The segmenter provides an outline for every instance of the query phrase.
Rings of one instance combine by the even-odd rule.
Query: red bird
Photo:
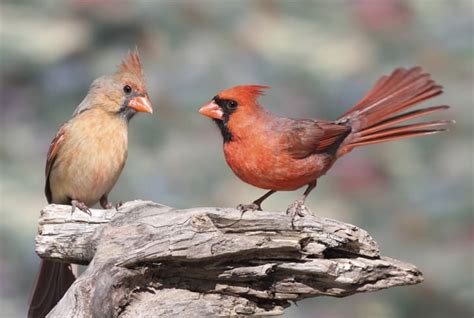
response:
[[[85,212],[90,213],[89,208],[98,202],[104,208],[112,208],[106,197],[116,182],[125,164],[128,146],[128,121],[138,112],[152,113],[152,106],[147,93],[142,66],[137,51],[127,56],[115,74],[101,77],[94,81],[87,95],[75,111],[72,118],[61,127],[51,143],[47,156],[45,193],[48,203],[69,204]],[[36,281],[27,317],[45,317],[61,298],[75,279],[70,264],[43,260]]]
[[[257,99],[268,86],[250,85],[237,86],[220,92],[207,104],[200,108],[199,112],[215,121],[223,136],[225,159],[235,174],[244,182],[269,191],[251,204],[237,206],[243,211],[252,210],[261,210],[261,202],[277,191],[291,191],[307,185],[304,195],[288,207],[287,212],[294,219],[296,215],[303,216],[303,212],[307,209],[304,204],[307,196],[316,187],[317,179],[329,170],[337,159],[346,154],[356,147],[446,131],[448,125],[454,121],[442,120],[403,125],[397,125],[412,119],[449,108],[449,106],[437,106],[401,113],[419,103],[442,93],[442,87],[438,85],[419,66],[410,69],[398,68],[389,75],[381,77],[364,98],[335,121],[312,119],[293,119],[278,117],[268,112],[258,104]]]

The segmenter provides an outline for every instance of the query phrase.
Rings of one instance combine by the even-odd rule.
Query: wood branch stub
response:
[[[241,218],[241,212],[234,209],[214,208],[175,209],[151,202],[133,201],[125,204],[117,210],[92,210],[92,217],[79,211],[71,215],[69,206],[49,205],[42,211],[36,245],[37,254],[44,258],[90,265],[71,287],[65,296],[50,314],[50,317],[72,316],[77,317],[153,317],[207,315],[280,315],[290,302],[321,295],[341,297],[360,292],[374,291],[389,287],[420,283],[424,277],[414,265],[381,256],[376,243],[366,231],[346,223],[310,215],[296,220],[293,229],[289,216],[280,212],[248,212]]]

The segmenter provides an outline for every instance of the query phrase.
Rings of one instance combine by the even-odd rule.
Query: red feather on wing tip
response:
[[[144,74],[138,51],[136,48],[133,52],[129,52],[122,62],[118,67],[118,73],[130,73],[138,77],[143,80],[144,78]]]

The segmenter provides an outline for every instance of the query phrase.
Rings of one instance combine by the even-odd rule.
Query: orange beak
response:
[[[129,101],[128,106],[134,109],[139,112],[144,112],[153,113],[153,110],[150,99],[149,99],[148,95],[143,95],[145,96],[138,96],[133,98]]]
[[[222,119],[224,114],[221,108],[213,101],[212,101],[207,104],[203,106],[199,109],[199,113],[210,118],[215,119]]]

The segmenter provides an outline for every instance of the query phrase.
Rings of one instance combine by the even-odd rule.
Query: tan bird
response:
[[[89,214],[89,207],[99,202],[103,208],[111,208],[107,196],[115,184],[126,162],[128,143],[128,122],[138,112],[152,113],[152,107],[146,88],[144,75],[138,52],[134,52],[127,55],[115,74],[100,77],[93,82],[87,95],[74,112],[72,118],[60,127],[50,146],[47,157],[45,193],[49,203],[72,205],[72,212],[76,207]],[[42,260],[40,270],[35,283],[27,317],[45,317],[61,298],[75,279],[70,264],[46,260]]]

